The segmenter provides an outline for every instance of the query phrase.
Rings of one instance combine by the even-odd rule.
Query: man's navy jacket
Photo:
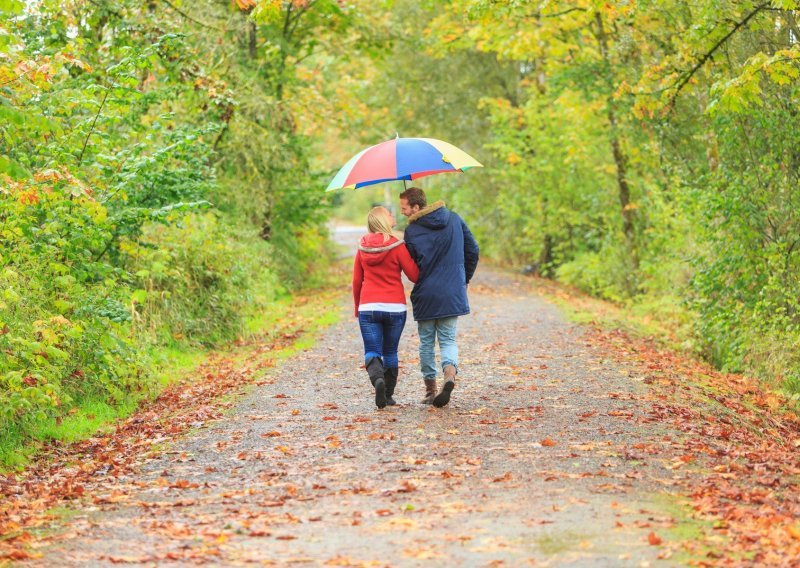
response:
[[[418,321],[465,315],[470,312],[467,294],[467,286],[477,267],[479,256],[479,246],[464,221],[455,213],[447,209],[443,201],[438,201],[409,217],[409,224],[405,230],[404,239],[408,250],[420,269],[419,277],[411,294],[414,318]]]

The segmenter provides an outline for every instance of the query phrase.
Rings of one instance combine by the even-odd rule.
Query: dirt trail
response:
[[[419,403],[423,389],[418,367],[416,325],[410,320],[402,341],[401,377],[396,396],[400,405],[377,411],[362,364],[360,335],[344,299],[342,321],[326,330],[314,346],[270,370],[224,419],[203,426],[142,466],[140,475],[125,479],[94,508],[74,511],[65,531],[35,564],[54,566],[140,564],[308,564],[394,566],[461,564],[465,565],[610,566],[669,565],[664,546],[651,543],[671,521],[658,511],[656,496],[670,486],[673,472],[635,448],[671,435],[644,417],[636,400],[647,389],[633,371],[607,360],[583,338],[581,329],[567,323],[557,310],[526,290],[524,283],[482,266],[469,290],[474,313],[459,320],[462,369],[451,404],[440,411]]]

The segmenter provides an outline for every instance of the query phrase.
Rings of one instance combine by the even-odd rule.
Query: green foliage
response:
[[[177,8],[170,3],[113,2],[65,3],[45,0],[29,11],[20,2],[0,2],[0,26],[0,352],[0,459],[6,461],[32,437],[65,436],[63,429],[45,428],[88,405],[127,410],[159,388],[157,360],[148,355],[166,346],[176,349],[213,345],[247,333],[247,322],[289,290],[316,283],[330,256],[326,245],[324,184],[312,164],[315,140],[299,129],[308,97],[315,96],[313,75],[303,71],[330,57],[353,28],[363,30],[356,13],[335,2],[241,2],[239,6],[209,0]]]
[[[7,430],[12,423],[32,423],[61,408],[70,408],[77,400],[90,397],[121,403],[127,395],[148,388],[139,371],[145,361],[128,336],[127,325],[130,319],[125,287],[120,284],[121,271],[96,258],[96,252],[109,237],[111,226],[104,207],[81,192],[55,171],[37,178],[41,184],[30,189],[21,184],[6,185],[0,196],[0,290],[0,348],[6,356],[0,360],[0,430]]]
[[[180,222],[170,225],[149,225],[139,241],[123,243],[121,248],[128,259],[127,265],[135,277],[129,301],[132,307],[132,333],[160,344],[183,341],[208,345],[235,338],[242,333],[247,315],[265,307],[281,292],[276,274],[260,261],[270,256],[270,245],[245,236],[232,234],[214,214],[182,216]]]
[[[458,180],[425,181],[466,217],[486,254],[567,282],[599,296],[658,314],[691,311],[685,322],[695,327],[691,346],[726,370],[751,372],[795,390],[800,372],[798,358],[800,221],[797,216],[800,161],[797,121],[800,79],[800,15],[797,2],[602,3],[587,1],[535,4],[510,0],[452,0],[442,3],[399,2],[390,25],[401,39],[392,59],[381,62],[382,78],[370,82],[361,97],[372,111],[386,109],[390,129],[407,130],[407,124],[466,147],[487,165],[485,175],[471,172]],[[412,79],[408,97],[401,79]],[[401,110],[392,104],[402,98]]]

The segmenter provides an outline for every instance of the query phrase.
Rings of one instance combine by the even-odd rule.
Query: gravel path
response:
[[[424,389],[418,368],[416,324],[410,319],[401,343],[401,376],[396,395],[399,405],[378,412],[362,363],[361,340],[343,288],[342,321],[324,331],[314,346],[271,369],[223,420],[210,423],[170,446],[159,457],[144,464],[139,478],[126,480],[95,507],[73,512],[66,531],[37,563],[46,566],[114,565],[119,563],[240,565],[435,566],[629,566],[670,565],[668,549],[657,544],[671,520],[655,506],[673,474],[645,449],[669,434],[646,417],[647,387],[634,372],[606,359],[552,306],[530,292],[523,280],[481,265],[469,292],[474,313],[459,320],[461,371],[451,404],[442,410],[419,404]]]

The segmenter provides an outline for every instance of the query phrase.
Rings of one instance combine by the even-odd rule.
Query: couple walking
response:
[[[425,193],[420,188],[410,188],[400,194],[401,213],[409,218],[403,241],[398,239],[391,233],[396,220],[386,208],[376,206],[368,214],[368,234],[362,238],[355,258],[353,276],[353,291],[355,310],[364,344],[365,366],[375,391],[375,401],[378,408],[396,404],[393,397],[398,378],[398,345],[406,320],[407,307],[401,276],[402,271],[414,284],[411,296],[414,318],[418,323],[420,364],[425,386],[424,403],[442,407],[449,403],[458,370],[458,349],[456,341],[457,318],[469,313],[467,286],[475,271],[479,256],[479,247],[464,221],[441,201],[427,205]],[[439,392],[436,387],[435,341],[438,337],[444,382]]]

